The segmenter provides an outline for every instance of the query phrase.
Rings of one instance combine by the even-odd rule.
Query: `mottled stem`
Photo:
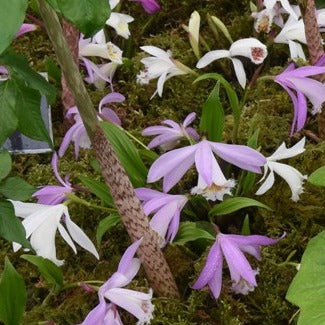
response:
[[[324,53],[322,42],[322,38],[319,29],[317,21],[316,13],[316,9],[314,0],[302,0],[299,5],[302,13],[305,26],[305,31],[308,49],[310,57],[310,61],[312,65],[316,64],[317,62]],[[325,109],[323,104],[321,113],[318,114],[318,130],[320,138],[325,139]],[[317,79],[324,81],[324,74]]]
[[[78,66],[79,56],[79,48],[78,43],[79,45],[79,31],[71,24],[67,21],[68,20],[63,19],[62,22],[63,31],[70,50],[73,56],[74,61]],[[63,113],[65,117],[67,110],[71,107],[75,106],[75,103],[73,95],[70,89],[67,84],[66,78],[65,77],[63,73],[61,80],[62,90],[62,95]]]
[[[144,237],[142,244],[138,250],[138,255],[146,272],[148,279],[156,294],[172,297],[178,297],[179,295],[173,276],[159,246],[157,235],[149,226],[148,220],[143,211],[140,202],[136,196],[134,190],[126,173],[117,158],[112,146],[108,141],[99,125],[96,113],[77,66],[74,61],[73,58],[63,34],[62,28],[56,13],[44,0],[37,0],[41,15],[45,23],[47,31],[58,59],[58,61],[66,78],[67,83],[73,94],[81,116],[101,167],[105,181],[115,201],[115,204],[123,222],[133,242],[141,237]]]

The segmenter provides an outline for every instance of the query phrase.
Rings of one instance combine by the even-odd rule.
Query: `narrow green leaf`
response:
[[[87,37],[94,35],[97,32],[104,27],[106,22],[110,15],[110,10],[109,1],[105,0],[56,0],[57,5],[64,17],[68,20],[75,26]]]
[[[27,296],[26,291],[25,284],[23,279],[17,272],[10,262],[6,256],[5,260],[5,264],[0,283],[0,320],[2,320],[5,325],[20,325],[21,321],[25,308]]]
[[[12,162],[10,154],[5,150],[1,150],[0,153],[0,180],[5,179],[3,178],[7,177],[11,170]]]
[[[215,237],[213,236],[207,231],[201,228],[197,223],[191,222],[182,222],[180,225],[178,233],[173,243],[177,245],[183,245],[187,243],[187,242],[194,241],[198,239],[203,239],[215,241]]]
[[[132,183],[136,187],[140,187],[144,185],[146,180],[147,174],[147,169],[142,161],[138,151],[131,141],[125,133],[112,123],[106,122],[102,122],[101,124],[105,134],[108,138],[114,149],[121,163],[125,169]]]
[[[325,270],[325,230],[310,240],[302,257],[300,268],[293,280],[286,295],[286,299],[292,303],[300,307],[300,312],[298,321],[298,325],[321,325],[325,324],[325,276],[324,278]]]
[[[59,11],[59,6],[58,8],[57,0],[46,0],[52,7],[54,9],[58,11]]]
[[[28,0],[0,0],[0,9],[1,7],[0,14],[0,54],[8,47],[18,31],[23,22],[25,17],[25,13],[28,5]]]
[[[213,141],[220,142],[222,139],[222,135],[224,127],[224,121],[225,117],[224,110],[220,101],[219,92],[220,87],[220,83],[218,80],[217,84],[212,91],[203,106],[201,118],[200,123],[200,131],[207,133],[208,140]]]
[[[325,166],[322,166],[311,174],[308,178],[308,182],[316,186],[320,186],[324,187],[325,185]]]
[[[17,128],[18,124],[18,120],[16,116],[15,110],[16,106],[16,96],[15,87],[11,79],[6,81],[0,82],[0,117],[1,115],[0,122],[0,147],[4,142]]]
[[[235,123],[237,126],[240,120],[241,113],[239,101],[236,93],[229,82],[223,78],[220,74],[216,73],[206,73],[208,74],[204,74],[196,79],[194,82],[195,83],[202,80],[209,79],[213,79],[220,82],[220,83],[224,88],[226,92],[232,111]]]
[[[101,199],[103,203],[111,207],[114,207],[114,202],[112,197],[106,184],[100,181],[95,180],[84,176],[79,176],[79,178],[83,184],[85,186],[94,194],[99,198]]]
[[[250,223],[249,216],[250,215],[246,214],[242,227],[241,232],[242,235],[249,235],[251,234],[250,227]]]
[[[49,78],[50,79],[54,80],[56,84],[60,84],[61,80],[61,71],[59,67],[52,59],[48,57],[45,62],[46,66],[46,70]]]
[[[19,218],[15,217],[14,209],[12,205],[9,201],[0,200],[0,236],[11,242],[16,242],[27,248],[31,249],[32,248],[29,242],[26,238],[26,234],[25,229],[22,224]]]
[[[14,200],[24,201],[30,198],[32,194],[36,191],[36,188],[28,183],[22,179],[17,177],[9,177],[11,178],[7,178],[4,182],[0,184],[0,193],[4,195],[6,198]]]
[[[121,220],[120,216],[116,213],[112,213],[107,217],[100,221],[96,231],[96,236],[97,244],[100,245],[103,235],[114,226],[120,223],[121,221]]]
[[[210,216],[219,215],[226,215],[247,207],[255,206],[267,209],[268,210],[272,210],[268,206],[260,202],[250,198],[242,197],[233,197],[235,198],[230,198],[216,205],[210,210],[209,214]]]
[[[26,255],[25,254],[20,257],[35,265],[38,269],[40,273],[46,281],[50,284],[54,285],[56,290],[59,290],[63,285],[63,275],[61,270],[58,266],[48,259],[41,257],[42,256]]]
[[[56,89],[46,81],[46,79],[38,73],[33,70],[29,65],[28,62],[24,56],[16,53],[11,50],[8,50],[0,56],[0,64],[6,66],[10,71],[12,73],[29,87],[39,91],[43,95],[47,97],[49,103],[54,103],[56,96]]]

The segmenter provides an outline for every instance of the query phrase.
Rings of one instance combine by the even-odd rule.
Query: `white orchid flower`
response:
[[[178,61],[172,58],[172,55],[170,51],[164,51],[158,47],[152,46],[143,46],[139,48],[153,56],[144,58],[140,61],[145,65],[145,70],[140,72],[137,76],[137,82],[140,84],[148,84],[150,80],[154,79],[159,78],[157,84],[157,89],[151,98],[153,98],[157,92],[161,98],[162,95],[164,83],[169,79],[174,76],[179,75],[184,75],[190,73],[191,71],[190,69]]]
[[[112,12],[109,18],[106,22],[107,25],[110,26],[115,29],[116,33],[126,39],[128,39],[130,35],[129,26],[127,25],[135,19],[132,16],[125,14],[118,13]]]
[[[261,64],[267,56],[267,49],[265,45],[258,40],[254,38],[244,38],[246,39],[241,39],[233,43],[232,44],[229,50],[219,50],[211,51],[205,54],[198,62],[196,68],[203,68],[208,65],[212,62],[219,59],[223,58],[227,58],[231,59],[234,66],[235,73],[239,83],[244,89],[246,85],[246,74],[242,63],[236,56],[243,56],[249,58],[253,63],[257,64]]]
[[[273,185],[275,180],[274,173],[275,173],[282,177],[288,184],[291,190],[292,194],[291,199],[295,202],[299,200],[299,196],[303,191],[303,182],[307,177],[306,175],[302,175],[298,170],[286,164],[276,162],[279,160],[290,158],[300,154],[305,151],[304,144],[305,146],[305,138],[302,138],[297,144],[290,148],[286,147],[285,143],[282,143],[281,145],[270,157],[266,158],[267,162],[264,166],[264,174],[260,182],[264,181],[263,183],[256,193],[256,195],[261,195],[268,191]],[[267,175],[269,170],[269,175]]]
[[[110,9],[112,10],[117,6],[120,1],[121,0],[109,0]]]
[[[190,43],[193,50],[198,59],[199,57],[200,59],[199,41],[200,21],[200,16],[198,12],[196,11],[194,11],[191,15],[189,22],[188,28],[189,38]]]
[[[297,20],[298,20],[298,16],[294,9],[290,4],[288,0],[264,0],[264,5],[267,9],[271,9],[275,7],[276,6],[278,1],[280,2],[282,7],[286,12]]]
[[[118,64],[122,64],[122,52],[119,47],[112,43],[113,42],[102,43],[96,44],[91,42],[90,39],[85,40],[81,41],[83,42],[79,42],[79,56],[83,57],[86,56],[96,56],[111,60],[113,62]]]
[[[77,253],[73,240],[83,248],[99,259],[98,252],[93,244],[81,228],[80,228],[71,220],[67,206],[62,204],[54,205],[46,205],[34,203],[25,203],[18,201],[12,201],[10,200],[14,207],[16,216],[23,218],[22,225],[24,226],[26,233],[26,238],[30,238],[30,242],[37,255],[49,259],[57,265],[60,266],[65,262],[57,259],[56,254],[55,237],[57,230],[70,247]],[[12,244],[15,252],[20,249],[21,245],[17,243]],[[63,225],[63,224],[67,227],[67,231]]]

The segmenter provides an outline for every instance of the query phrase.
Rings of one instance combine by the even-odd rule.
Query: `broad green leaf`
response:
[[[8,137],[17,129],[18,123],[18,119],[15,112],[16,102],[16,96],[15,87],[13,83],[9,80],[0,82],[0,117],[1,115],[0,122],[0,147]]]
[[[308,178],[308,182],[316,186],[320,186],[324,187],[325,185],[325,166],[322,166],[311,174]]]
[[[0,193],[4,195],[6,198],[14,200],[24,201],[30,198],[32,194],[36,191],[36,188],[28,183],[22,179],[17,177],[9,177],[11,178],[7,178],[4,182],[0,184]]]
[[[210,94],[206,102],[204,103],[200,122],[200,131],[206,132],[208,140],[213,141],[220,142],[222,139],[222,135],[224,127],[224,122],[225,116],[223,108],[219,96],[220,83],[218,80],[217,84]]]
[[[0,180],[5,179],[3,178],[7,177],[11,170],[12,162],[10,154],[5,150],[1,150],[0,153]]]
[[[17,78],[17,74],[13,73],[10,79],[4,82],[0,83],[0,112],[2,117],[0,123],[0,145],[17,129],[22,133],[35,140],[46,141],[51,145],[52,143],[41,115],[40,106],[41,97],[39,91],[33,89],[28,87],[25,82]]]
[[[10,262],[6,256],[5,260],[5,264],[0,283],[0,320],[6,325],[20,325],[21,321],[25,308],[27,296],[24,280],[17,272]]]
[[[54,285],[56,290],[60,289],[63,285],[63,277],[61,269],[58,266],[48,259],[41,257],[42,256],[26,255],[25,254],[20,257],[35,265],[38,269],[40,273],[47,282],[53,285]]]
[[[41,115],[40,102],[41,104],[41,96],[39,91],[33,89],[25,86],[23,82],[19,80],[15,80],[16,90],[16,115],[18,119],[18,130],[25,135],[33,139],[48,142],[51,146],[52,142],[50,137]]]
[[[114,149],[116,153],[118,158],[125,169],[131,181],[135,187],[140,187],[144,185],[146,180],[147,174],[147,169],[142,161],[138,151],[131,141],[125,133],[112,123],[106,122],[102,122],[101,124],[104,132],[108,138]]]
[[[26,238],[26,234],[25,229],[22,224],[19,218],[15,217],[14,209],[12,205],[9,201],[0,200],[0,236],[11,242],[16,242],[27,248],[32,248],[29,242]]]
[[[96,236],[97,244],[100,245],[103,235],[114,226],[120,223],[121,222],[121,218],[120,217],[117,213],[112,213],[114,214],[111,214],[107,217],[100,221],[96,231]]]
[[[260,202],[250,198],[242,197],[233,197],[235,198],[230,198],[218,204],[217,204],[210,210],[209,214],[210,216],[219,215],[226,215],[247,207],[255,206],[267,209],[267,210],[271,210],[268,206]]]
[[[49,103],[54,103],[56,96],[56,89],[46,81],[46,79],[32,69],[29,65],[25,57],[12,51],[11,49],[0,55],[0,64],[6,66],[9,70],[9,71],[15,75],[15,78],[19,78],[23,82],[29,87],[39,91],[43,95],[47,97]]]
[[[75,26],[87,37],[94,35],[97,32],[104,27],[106,22],[110,15],[110,10],[109,1],[105,0],[56,0],[57,5],[60,11],[67,20],[68,20]]]
[[[220,74],[216,73],[206,73],[208,74],[204,74],[196,79],[194,82],[195,83],[202,80],[209,79],[213,79],[220,82],[220,83],[225,89],[232,111],[232,112],[234,119],[235,124],[238,125],[240,121],[241,111],[239,101],[236,93],[229,82],[223,78]]]
[[[207,231],[201,228],[197,223],[191,222],[182,222],[180,225],[177,235],[173,243],[177,245],[183,245],[187,243],[187,242],[194,241],[198,239],[205,239],[214,241],[215,237],[213,236]]]
[[[8,47],[18,31],[23,22],[25,17],[25,13],[28,5],[28,0],[0,0],[0,54]]]
[[[109,206],[114,207],[114,202],[112,197],[106,184],[100,181],[95,180],[84,176],[79,176],[79,178],[83,184],[85,186],[94,194],[99,198],[103,201],[102,202]]]
[[[293,280],[286,295],[286,299],[300,308],[300,312],[298,321],[298,325],[325,325],[325,241],[325,230],[315,237],[310,240],[302,257],[300,268]]]

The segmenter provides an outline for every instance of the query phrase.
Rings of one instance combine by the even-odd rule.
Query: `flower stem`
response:
[[[85,200],[80,198],[75,195],[71,193],[66,193],[66,196],[70,199],[64,203],[66,203],[66,205],[73,202],[76,203],[78,203],[87,206],[87,207],[101,210],[106,211],[111,213],[113,212],[117,212],[117,210],[113,208],[109,208],[92,204]]]
[[[263,81],[270,81],[272,80],[273,82],[275,77],[274,76],[266,75],[268,76],[263,76],[259,77],[256,81],[258,82]]]

